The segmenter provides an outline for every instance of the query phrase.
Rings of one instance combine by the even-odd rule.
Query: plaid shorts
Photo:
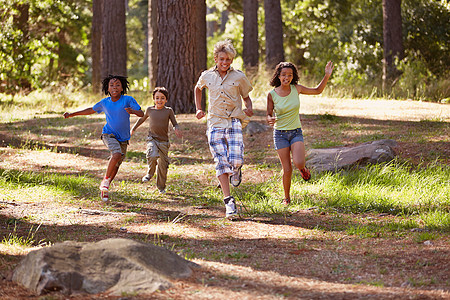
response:
[[[239,119],[232,119],[232,128],[216,128],[214,127],[208,128],[207,133],[210,151],[213,156],[216,163],[216,175],[219,176],[225,173],[233,173],[233,170],[241,167],[244,161],[244,147],[242,129],[241,123]]]

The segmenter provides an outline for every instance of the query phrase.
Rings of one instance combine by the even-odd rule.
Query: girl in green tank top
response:
[[[299,115],[300,102],[299,101],[299,94],[312,95],[318,95],[323,91],[332,73],[334,66],[330,60],[325,67],[325,75],[317,87],[313,88],[306,87],[298,84],[299,77],[297,69],[294,64],[287,62],[282,62],[277,65],[269,84],[275,88],[267,94],[267,122],[274,127],[274,142],[283,170],[283,179],[284,198],[283,203],[287,205],[290,203],[290,190],[292,173],[291,154],[294,165],[300,172],[302,177],[305,181],[309,180],[311,176],[309,171],[305,166],[305,149]]]

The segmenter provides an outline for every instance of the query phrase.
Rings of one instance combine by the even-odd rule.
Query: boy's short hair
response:
[[[169,99],[169,95],[168,90],[164,87],[155,87],[153,91],[152,90],[152,95],[153,99],[155,98],[155,94],[158,92],[159,92],[165,95],[167,102]]]
[[[109,84],[110,80],[115,79],[119,80],[120,81],[122,86],[122,90],[121,94],[123,95],[126,94],[129,88],[129,83],[126,76],[114,75],[109,74],[108,76],[103,79],[102,84],[102,91],[106,94],[104,95],[108,95],[109,93],[108,88],[109,90]]]
[[[233,46],[231,41],[227,39],[227,40],[217,42],[214,47],[214,57],[217,57],[220,52],[222,52],[226,53],[229,57],[229,58],[234,59],[236,55],[236,51],[234,47]]]

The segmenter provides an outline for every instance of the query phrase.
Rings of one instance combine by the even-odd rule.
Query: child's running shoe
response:
[[[235,187],[239,186],[242,180],[242,176],[241,167],[238,167],[230,177],[230,183]]]
[[[287,198],[283,200],[283,204],[287,206],[288,205],[289,205],[291,201],[289,200],[291,199]]]
[[[103,191],[108,191],[110,184],[110,179],[104,178],[101,183],[100,186],[100,190]]]
[[[150,181],[151,177],[148,173],[147,175],[146,175],[142,178],[142,182],[146,182]]]
[[[101,190],[101,198],[103,202],[108,202],[109,198],[109,195],[108,190]]]
[[[304,168],[300,170],[301,175],[304,180],[306,181],[310,180],[311,176],[311,174],[309,170],[305,167]]]
[[[235,199],[231,196],[228,197],[224,199],[226,211],[226,218],[231,219],[237,217],[237,211],[235,203]]]

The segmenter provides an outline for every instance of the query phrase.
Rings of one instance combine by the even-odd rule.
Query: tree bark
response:
[[[266,42],[266,63],[268,68],[273,68],[275,65],[284,60],[283,33],[283,28],[281,10],[280,0],[264,0],[265,20]]]
[[[103,0],[103,7],[102,42],[102,78],[110,74],[125,76],[127,75],[127,52],[126,29],[126,17],[125,19],[126,11],[125,0]]]
[[[196,20],[195,22],[197,28],[196,37],[196,58],[194,70],[194,82],[201,74],[205,70],[207,66],[207,25],[206,20],[207,8],[205,0],[196,0],[195,11]],[[201,104],[203,109],[207,108],[206,107],[206,94],[204,89],[202,95],[202,100]]]
[[[401,0],[382,0],[383,10],[383,41],[384,43],[383,48],[384,52],[383,67],[383,91],[389,91],[394,81],[400,74],[400,73],[396,66],[396,59],[402,59],[404,56],[404,49],[402,39],[402,28],[401,5]]]
[[[102,65],[101,61],[102,41],[102,0],[94,0],[92,5],[93,9],[92,25],[91,46],[92,68],[92,85],[93,93],[101,93],[101,73]]]
[[[229,17],[229,11],[227,10],[225,10],[221,12],[221,19],[220,28],[220,32],[225,32],[227,21],[228,23]]]
[[[244,35],[243,40],[243,57],[244,65],[246,69],[252,69],[258,66],[259,58],[258,25],[258,0],[244,0],[243,3],[244,18],[243,27],[243,31]]]
[[[214,20],[215,21],[208,21],[207,24],[207,37],[213,37],[216,31],[217,33],[218,27],[219,29],[218,22]],[[216,11],[216,7],[207,7],[207,14],[212,14]]]
[[[149,83],[151,90],[156,86],[156,82],[158,62],[158,0],[148,0],[148,69]]]
[[[196,81],[196,77],[198,70],[196,66],[198,59],[198,38],[196,35],[198,31],[198,25],[194,22],[197,20],[196,11],[198,5],[197,1],[158,0],[158,71],[155,85],[164,86],[169,90],[169,100],[167,105],[172,107],[176,113],[191,113],[195,111],[193,92],[193,88]]]
[[[21,90],[27,94],[31,91],[31,84],[29,80],[30,76],[30,72],[29,61],[27,58],[30,54],[27,55],[28,50],[29,34],[29,14],[30,4],[26,3],[20,3],[16,4],[16,8],[20,14],[14,16],[13,21],[14,27],[21,31],[22,34],[17,42],[18,45],[14,48],[13,56],[15,61],[16,67],[17,72],[18,70],[19,76],[11,80],[15,82],[10,82],[8,85],[16,89],[16,87]],[[11,81],[8,78],[7,81]]]

